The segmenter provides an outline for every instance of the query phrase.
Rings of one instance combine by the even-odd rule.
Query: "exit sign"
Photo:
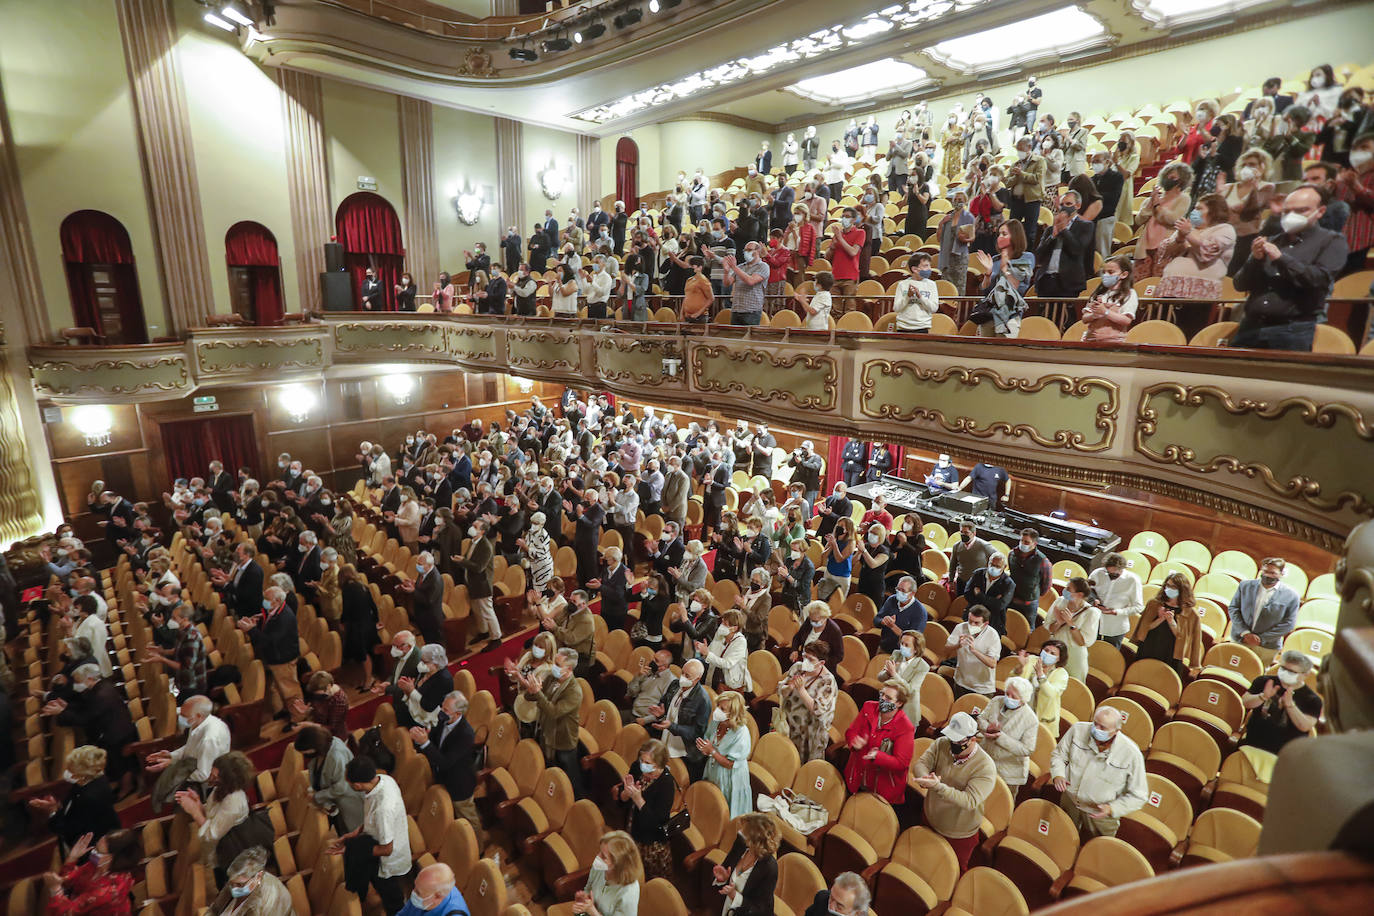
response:
[[[367,176],[359,176],[357,180],[357,188],[363,190],[376,191],[378,186],[375,178]]]
[[[217,402],[216,396],[196,396],[193,400],[193,405],[211,405]]]
[[[208,396],[196,396],[193,400],[193,412],[210,412],[217,411],[219,406],[215,396],[210,395]]]

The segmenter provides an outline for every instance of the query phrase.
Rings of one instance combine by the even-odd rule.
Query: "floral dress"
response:
[[[46,909],[47,916],[97,916],[129,916],[133,913],[131,896],[134,883],[134,877],[127,872],[99,873],[94,865],[88,862],[81,864],[68,864],[61,869],[62,887],[49,898]]]
[[[790,737],[797,749],[802,764],[817,759],[822,759],[829,743],[829,730],[833,720],[838,689],[834,675],[823,665],[817,674],[805,675],[798,661],[787,673],[786,677],[801,676],[803,684],[814,701],[815,709],[810,711],[795,690],[788,690],[782,695],[781,709],[786,718]]]

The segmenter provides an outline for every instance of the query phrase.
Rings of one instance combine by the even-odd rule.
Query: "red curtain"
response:
[[[106,332],[100,319],[90,272],[91,265],[110,264],[116,302],[124,322],[124,338],[129,343],[146,342],[147,338],[131,243],[127,232],[120,222],[109,214],[94,210],[80,210],[66,217],[60,227],[60,237],[75,325],[92,328],[104,337]]]
[[[232,475],[240,467],[257,468],[260,459],[252,415],[220,416],[160,423],[160,427],[169,474],[172,480],[207,475],[209,462],[217,459],[223,462],[226,471]]]
[[[272,325],[280,323],[284,311],[281,292],[278,246],[274,236],[264,225],[250,221],[242,221],[230,227],[225,238],[227,263],[230,268],[244,268],[249,270],[252,283],[255,320],[258,325]]]
[[[637,182],[638,150],[636,142],[626,136],[618,141],[616,149],[616,198],[625,204],[627,212],[632,212],[638,207]]]
[[[388,310],[396,310],[395,290],[404,267],[404,250],[399,220],[393,207],[382,196],[369,192],[358,192],[345,199],[340,205],[336,214],[337,240],[344,246],[346,267],[352,279],[355,307],[360,308],[362,284],[367,267],[373,267],[382,286],[384,307]]]
[[[824,482],[823,493],[828,493],[836,483],[843,479],[843,449],[850,439],[842,436],[829,436],[826,458],[826,473]]]

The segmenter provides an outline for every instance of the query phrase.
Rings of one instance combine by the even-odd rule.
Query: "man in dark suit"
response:
[[[753,476],[761,476],[771,479],[773,470],[773,450],[777,444],[776,439],[769,431],[766,423],[758,423],[755,435],[751,440],[752,470]]]
[[[470,702],[461,691],[453,690],[447,694],[441,703],[437,722],[430,730],[418,726],[410,728],[410,736],[417,749],[429,761],[433,781],[447,788],[456,813],[472,823],[478,837],[483,835],[481,823],[473,799],[476,781],[475,733],[465,717]]]
[[[814,450],[814,446],[811,440],[805,440],[798,449],[794,450],[788,461],[788,466],[794,468],[792,482],[801,484],[804,491],[803,497],[808,507],[814,504],[820,488],[820,476],[822,468],[822,459]]]
[[[711,720],[711,703],[704,688],[700,683],[705,669],[700,659],[693,658],[684,663],[680,677],[669,684],[658,704],[650,708],[649,712],[656,720],[650,724],[650,734],[656,734],[669,743],[671,753],[679,741],[684,751],[683,757],[690,777],[695,782],[703,777],[706,758],[698,743],[705,735]]]
[[[123,542],[132,540],[135,536],[134,525],[136,514],[130,502],[112,491],[104,491],[101,497],[108,508],[109,518],[105,533],[107,540],[117,547],[122,547]]]
[[[730,476],[723,462],[720,451],[711,453],[710,461],[703,474],[703,525],[706,530],[714,529],[719,523],[720,515],[726,499],[725,491],[729,484]]]
[[[469,542],[464,553],[455,559],[463,571],[473,618],[479,630],[470,641],[474,643],[486,640],[499,641],[502,635],[499,622],[494,612],[494,589],[493,582],[495,546],[488,534],[489,524],[485,519],[479,518],[474,520],[469,528]]]
[[[518,269],[522,259],[522,240],[516,227],[511,226],[500,243],[505,261],[505,268],[507,273],[515,273]]]
[[[478,309],[480,314],[505,315],[509,290],[508,282],[499,264],[493,264],[485,298]]]
[[[574,549],[576,554],[578,583],[583,586],[597,574],[598,564],[597,550],[606,516],[604,510],[598,501],[599,495],[596,490],[589,488],[584,491],[582,500],[575,504],[571,501],[566,501],[564,505],[567,511],[575,515]]]
[[[382,310],[386,307],[383,302],[383,291],[374,268],[367,267],[361,289],[361,306],[363,310]]]
[[[58,725],[82,728],[86,743],[100,747],[107,752],[107,775],[112,782],[120,781],[130,774],[135,761],[124,754],[124,746],[138,740],[126,698],[111,678],[102,678],[99,666],[91,662],[73,671],[71,700],[55,699],[42,708],[43,715],[56,715]]]
[[[662,534],[658,542],[648,545],[649,559],[655,571],[668,578],[668,570],[677,567],[681,564],[685,550],[685,545],[678,522],[664,522]]]
[[[417,557],[416,578],[402,580],[400,589],[413,595],[411,618],[427,643],[444,645],[442,629],[444,617],[442,603],[444,586],[431,553],[424,551]]]
[[[845,445],[841,456],[842,466],[842,478],[846,486],[854,486],[862,483],[866,465],[866,448],[863,442],[852,438]]]
[[[300,532],[297,541],[297,548],[294,555],[289,554],[282,569],[290,575],[295,588],[313,605],[317,602],[315,585],[319,582],[322,570],[317,536],[311,531]]]
[[[222,461],[216,460],[210,462],[207,483],[212,492],[212,499],[217,508],[222,512],[233,512],[235,507],[233,495],[236,488],[234,478],[223,469]]]
[[[541,227],[551,249],[559,247],[559,225],[551,210],[546,210],[545,216],[545,220]]]
[[[210,574],[226,605],[236,619],[260,613],[263,598],[264,572],[261,566],[255,562],[255,549],[250,543],[240,543],[234,550],[234,568],[228,571],[213,569]]]
[[[863,916],[868,913],[871,901],[871,893],[863,878],[855,872],[841,872],[835,879],[830,887],[817,893],[812,903],[805,911],[803,916]]]
[[[448,479],[454,491],[461,489],[471,489],[472,483],[472,466],[471,459],[465,451],[457,451],[452,467],[448,474]]]
[[[1075,298],[1086,288],[1085,256],[1089,257],[1095,235],[1094,224],[1077,216],[1081,207],[1081,198],[1077,192],[1070,190],[1061,195],[1059,209],[1055,214],[1051,230],[1041,241],[1036,252],[1036,265],[1044,265],[1034,280],[1037,295],[1054,298]]]

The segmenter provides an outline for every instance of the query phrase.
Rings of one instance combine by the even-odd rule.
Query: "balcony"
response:
[[[200,389],[348,374],[365,365],[445,366],[594,388],[667,405],[692,406],[822,434],[851,435],[996,460],[1016,475],[1089,487],[1128,486],[1211,507],[1336,550],[1352,526],[1374,515],[1374,481],[1366,471],[1374,460],[1374,361],[1355,358],[1143,345],[1129,347],[876,333],[622,323],[553,319],[499,319],[459,315],[335,313],[313,323],[279,328],[196,329],[183,342],[133,347],[37,347],[28,352],[37,397],[57,403],[125,403],[183,398]]]

